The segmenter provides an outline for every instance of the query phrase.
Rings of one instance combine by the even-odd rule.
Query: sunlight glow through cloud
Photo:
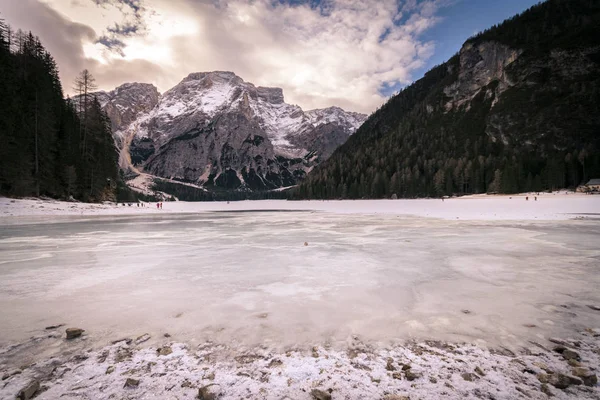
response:
[[[193,71],[228,70],[257,85],[283,87],[287,101],[298,104],[307,109],[335,105],[357,111],[370,112],[385,100],[381,89],[411,83],[413,71],[422,67],[433,53],[436,44],[421,40],[420,36],[439,21],[436,12],[449,0],[384,0],[376,1],[354,0],[325,0],[318,7],[316,2],[293,4],[268,0],[193,0],[24,0],[35,8],[48,7],[63,17],[66,23],[77,23],[92,29],[97,38],[82,37],[80,43],[83,59],[78,61],[96,74],[101,89],[110,89],[133,78],[137,81],[153,83],[164,92]],[[58,56],[59,67],[68,61]],[[73,78],[62,74],[64,81]]]

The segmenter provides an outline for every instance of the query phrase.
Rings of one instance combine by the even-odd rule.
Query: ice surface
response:
[[[535,202],[520,196],[487,196],[441,200],[190,203],[165,201],[163,210],[147,207],[0,198],[0,376],[0,398],[11,398],[35,377],[46,390],[35,398],[134,398],[138,399],[197,398],[198,388],[210,384],[224,398],[309,399],[312,388],[332,389],[334,399],[381,398],[390,393],[419,398],[545,398],[536,375],[549,370],[571,375],[572,369],[560,354],[551,350],[558,338],[580,355],[582,365],[597,374],[600,321],[600,279],[598,275],[600,227],[598,220],[600,197],[545,194]],[[562,390],[550,388],[556,399],[597,399],[600,388],[581,385]],[[86,329],[82,338],[66,342],[63,329],[44,329],[61,323]],[[140,344],[111,341],[150,333],[151,340]],[[407,362],[420,377],[410,382],[400,368]],[[462,376],[478,367],[486,374],[467,382]],[[129,376],[141,381],[134,390],[122,387]],[[162,357],[155,348],[169,344],[174,352]],[[389,372],[390,359],[397,370]]]
[[[514,347],[531,340],[567,334],[575,327],[600,327],[600,315],[584,305],[600,303],[598,266],[600,226],[596,221],[505,222],[428,219],[395,215],[336,214],[325,212],[236,211],[189,214],[4,219],[0,237],[0,346],[26,337],[34,330],[63,322],[86,329],[93,341],[103,345],[116,338],[148,332],[156,337],[167,331],[180,341],[233,343],[279,347],[317,343],[342,346],[353,334],[373,343],[427,338]]]

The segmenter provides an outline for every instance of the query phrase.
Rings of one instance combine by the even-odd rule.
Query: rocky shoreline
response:
[[[510,399],[517,398],[600,399],[600,387],[597,382],[598,368],[600,364],[600,330],[590,328],[577,333],[577,339],[552,338],[542,343],[534,342],[517,353],[504,348],[488,349],[469,344],[455,344],[436,341],[410,342],[400,345],[383,347],[365,343],[357,337],[352,338],[344,352],[326,345],[275,352],[265,347],[250,348],[234,347],[209,342],[194,346],[174,341],[168,334],[151,342],[161,344],[149,346],[150,335],[145,334],[135,338],[124,338],[99,349],[89,349],[87,334],[82,330],[67,329],[57,324],[24,342],[0,348],[0,399],[49,399],[68,398],[91,399],[237,399],[241,398],[264,399],[406,399],[453,398]],[[67,349],[59,354],[30,364],[15,366],[14,361],[44,346],[61,346]]]

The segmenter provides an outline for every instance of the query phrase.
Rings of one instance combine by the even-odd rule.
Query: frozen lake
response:
[[[118,338],[146,333],[158,338],[168,331],[176,341],[199,343],[209,341],[278,347],[326,343],[342,346],[354,335],[368,341],[386,343],[411,339],[435,339],[517,347],[530,340],[566,335],[576,329],[600,326],[600,313],[586,306],[600,303],[600,248],[600,225],[597,220],[578,220],[534,222],[444,220],[392,215],[337,214],[328,212],[266,210],[198,213],[45,218],[41,217],[20,218],[0,227],[0,346],[24,338],[46,326],[61,323],[85,328],[91,341],[99,346]]]

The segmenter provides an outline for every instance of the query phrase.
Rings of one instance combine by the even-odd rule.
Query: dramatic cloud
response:
[[[19,0],[0,0],[0,12],[11,25],[35,32],[58,61],[64,85],[67,90],[78,69],[90,68],[102,89],[110,89],[119,84],[130,81],[155,83],[161,91],[167,90],[192,71],[229,70],[257,85],[282,87],[287,101],[298,104],[307,109],[336,105],[352,110],[370,112],[385,100],[384,94],[393,88],[409,83],[415,70],[421,68],[434,51],[434,43],[423,41],[420,36],[438,21],[437,12],[448,0],[325,0],[321,1],[271,0]]]

